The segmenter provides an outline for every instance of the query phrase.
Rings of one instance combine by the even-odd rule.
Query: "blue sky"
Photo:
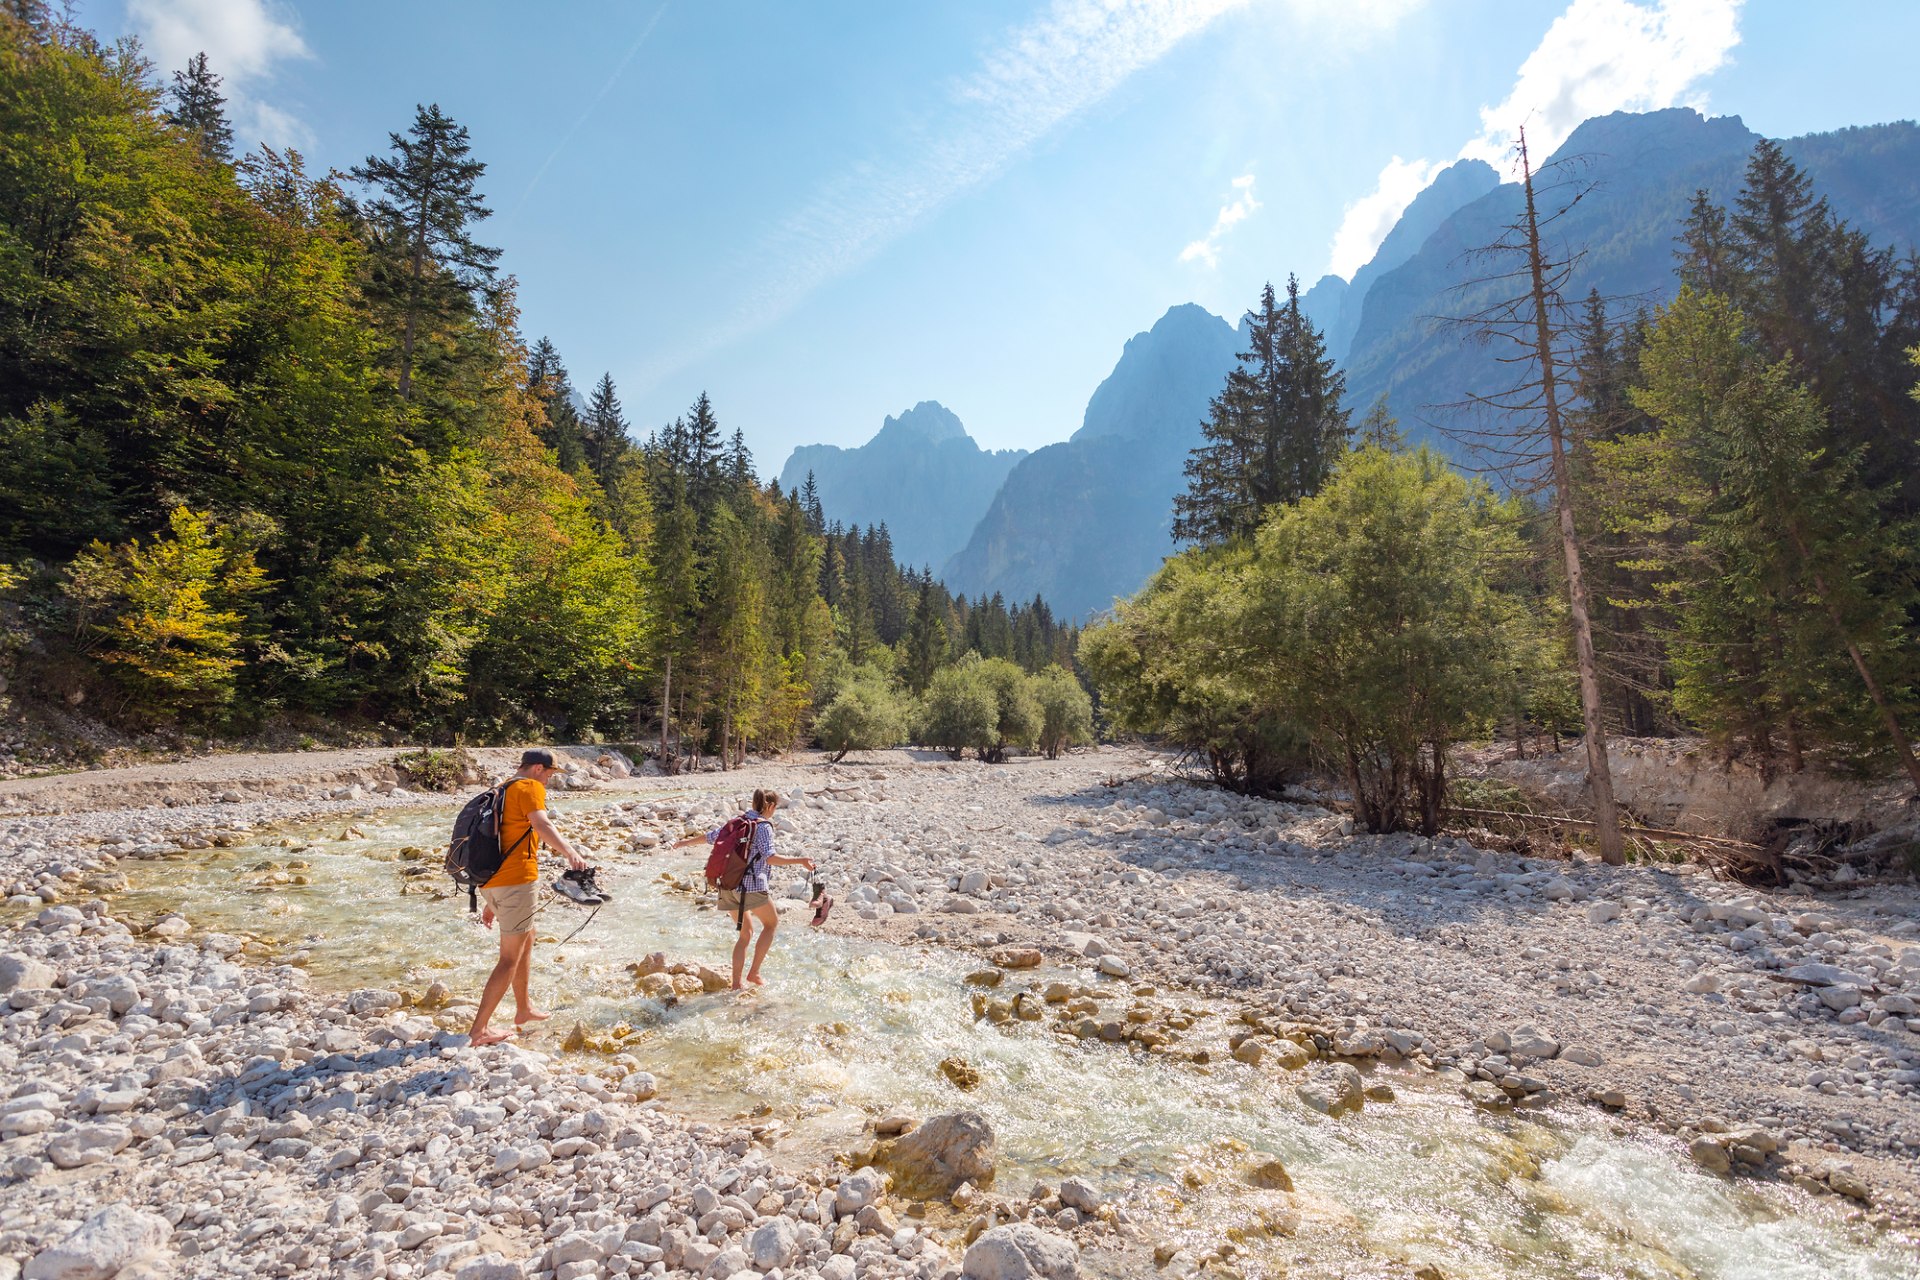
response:
[[[1236,319],[1267,279],[1352,272],[1435,169],[1464,154],[1494,158],[1516,120],[1549,142],[1605,110],[1695,104],[1776,137],[1915,116],[1920,104],[1909,60],[1920,43],[1920,5],[1903,0],[1249,0],[974,0],[952,4],[769,0],[649,0],[533,6],[472,0],[90,0],[80,17],[105,35],[138,34],[163,71],[203,48],[226,81],[239,139],[297,145],[316,167],[350,168],[431,101],[470,128],[493,217],[479,228],[519,280],[525,333],[553,338],[581,390],[611,371],[639,436],[683,411],[703,388],[771,475],[797,443],[862,443],[886,416],[925,398],[946,403],[985,447],[1034,447],[1067,437],[1127,338],[1186,300]]]

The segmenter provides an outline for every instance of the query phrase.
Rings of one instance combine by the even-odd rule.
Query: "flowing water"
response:
[[[540,1039],[555,1047],[575,1019],[597,1028],[632,1027],[624,1048],[659,1078],[668,1105],[707,1118],[782,1124],[778,1149],[813,1159],[858,1148],[862,1121],[884,1111],[980,1110],[1000,1136],[1000,1190],[1018,1195],[1033,1181],[1082,1174],[1147,1217],[1152,1236],[1200,1254],[1233,1238],[1242,1273],[1406,1277],[1410,1266],[1435,1265],[1446,1278],[1698,1277],[1702,1280],[1920,1280],[1920,1263],[1910,1243],[1844,1222],[1841,1208],[1770,1184],[1734,1183],[1700,1172],[1659,1138],[1623,1132],[1584,1108],[1494,1117],[1414,1075],[1377,1072],[1399,1099],[1332,1121],[1298,1103],[1287,1076],[1231,1062],[1202,1067],[1067,1038],[1039,1023],[976,1023],[964,978],[980,961],[953,950],[888,946],[806,928],[804,911],[784,920],[761,993],[695,997],[668,1009],[636,995],[627,965],[652,951],[725,969],[732,922],[658,881],[661,869],[694,873],[699,859],[693,853],[600,861],[615,899],[588,923],[585,908],[556,901],[540,917],[534,989],[557,1013]],[[124,866],[134,881],[117,906],[134,919],[178,908],[199,928],[257,935],[332,989],[445,981],[458,994],[477,995],[495,945],[454,898],[437,899],[437,859],[407,861],[403,847],[438,850],[450,811],[396,811],[358,820],[363,838],[339,840],[344,822],[257,834],[261,843]],[[1286,1163],[1294,1194],[1249,1187],[1245,1172],[1272,1156]],[[936,1069],[955,1055],[979,1070],[980,1085],[961,1094]],[[584,818],[598,801],[567,798],[567,814]],[[1195,1011],[1204,1003],[1166,992],[1162,1000]],[[1201,1022],[1209,1044],[1225,1039],[1219,1022]],[[434,868],[405,893],[408,867]]]

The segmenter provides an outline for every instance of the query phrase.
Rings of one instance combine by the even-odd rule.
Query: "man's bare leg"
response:
[[[514,1021],[517,1027],[528,1023],[548,1020],[552,1014],[538,1009],[532,1004],[529,993],[530,960],[533,947],[533,935],[530,931],[525,937],[527,945],[522,952],[517,967],[514,972],[512,986],[515,998],[516,1010]]]
[[[476,1046],[498,1043],[512,1038],[513,1032],[492,1031],[487,1023],[518,974],[522,974],[531,947],[532,933],[501,936],[499,957],[485,984],[475,1018],[469,1033],[470,1042]]]

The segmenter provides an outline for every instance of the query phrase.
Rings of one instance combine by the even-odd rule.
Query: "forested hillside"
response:
[[[427,105],[346,176],[314,175],[296,152],[232,155],[216,70],[200,57],[165,89],[134,46],[108,47],[31,3],[0,9],[0,679],[12,716],[63,707],[134,729],[237,733],[265,725],[380,726],[424,737],[653,736],[671,750],[738,753],[799,743],[850,670],[904,698],[956,661],[1017,660],[1020,675],[1071,659],[1074,639],[1041,602],[965,601],[896,564],[884,529],[841,529],[812,495],[760,482],[740,431],[728,432],[705,394],[678,420],[636,443],[609,375],[578,401],[559,351],[519,333],[514,283],[485,239],[484,164],[463,126]]]
[[[1577,195],[1554,168],[1525,185],[1508,222],[1484,229],[1482,301],[1459,337],[1489,346],[1505,381],[1479,390],[1475,433],[1452,442],[1500,481],[1470,478],[1430,446],[1413,447],[1380,403],[1355,423],[1342,374],[1291,288],[1283,304],[1270,288],[1249,318],[1246,351],[1215,397],[1174,513],[1186,548],[1082,641],[1082,654],[1115,726],[1159,736],[1201,755],[1224,784],[1264,792],[1311,764],[1344,777],[1358,818],[1373,830],[1437,830],[1449,798],[1452,745],[1479,736],[1586,730],[1590,761],[1607,733],[1697,733],[1767,777],[1808,767],[1903,775],[1920,789],[1920,388],[1920,267],[1905,244],[1887,244],[1842,217],[1785,146],[1755,143],[1736,182],[1697,194],[1677,226],[1664,306],[1567,296],[1586,250],[1554,203]],[[1604,855],[1612,810],[1602,750],[1588,773]]]

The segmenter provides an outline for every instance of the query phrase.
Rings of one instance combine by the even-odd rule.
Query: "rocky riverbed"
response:
[[[1920,1133],[1920,947],[1909,890],[1755,897],[1688,870],[1540,863],[1447,841],[1366,837],[1318,806],[1246,800],[1170,777],[1165,760],[1122,750],[994,767],[890,754],[832,768],[812,761],[676,779],[631,778],[624,760],[585,751],[590,808],[556,796],[555,809],[618,879],[690,875],[698,860],[662,851],[681,831],[706,827],[753,785],[774,785],[797,797],[780,815],[782,850],[815,856],[840,904],[828,929],[885,947],[933,946],[981,955],[973,1009],[983,1024],[1036,1022],[1114,1055],[1264,1072],[1319,1113],[1360,1109],[1381,1073],[1464,1095],[1489,1115],[1578,1104],[1651,1133],[1716,1175],[1796,1186],[1812,1210],[1898,1229],[1913,1223]],[[651,1273],[883,1276],[998,1275],[1261,1269],[1221,1224],[1217,1246],[1160,1236],[1152,1199],[1068,1184],[936,1188],[931,1207],[778,1141],[779,1126],[658,1095],[644,1047],[584,1026],[570,1054],[557,1030],[528,1049],[464,1047],[462,992],[313,978],[265,918],[270,945],[195,923],[191,901],[172,914],[116,905],[155,862],[255,842],[296,821],[352,824],[447,798],[409,793],[386,768],[389,752],[162,765],[118,782],[109,774],[0,784],[7,933],[0,933],[0,1067],[0,1277],[143,1274],[574,1276]],[[723,962],[719,950],[652,974],[655,998],[708,999],[694,961]],[[1289,1213],[1285,1168],[1255,1163],[1239,1175]],[[874,1114],[864,1149],[915,1118]],[[303,878],[294,855],[256,875]],[[778,885],[799,908],[804,883]]]

